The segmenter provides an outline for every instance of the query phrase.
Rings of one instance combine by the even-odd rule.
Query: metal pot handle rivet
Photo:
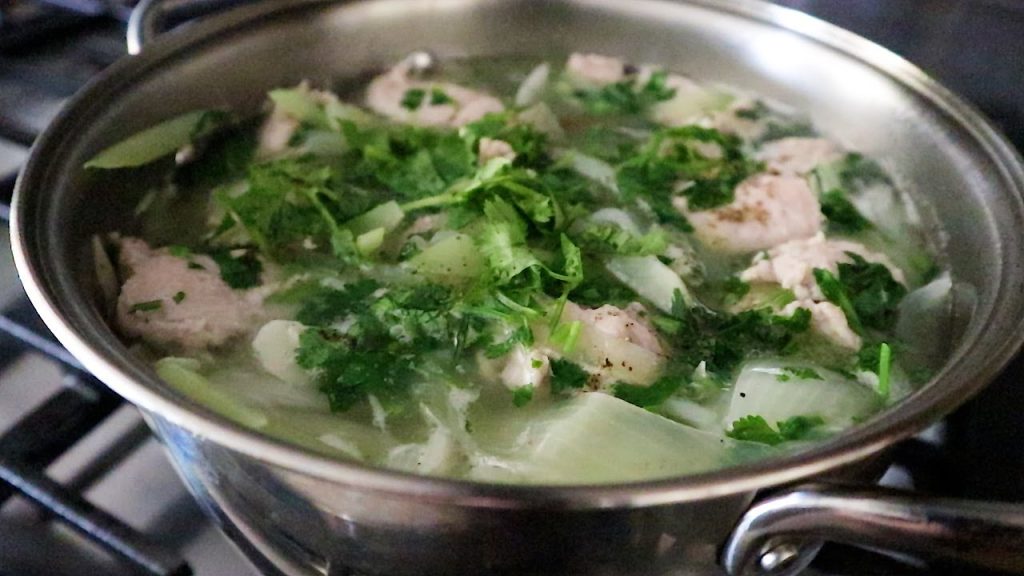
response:
[[[1024,574],[1024,507],[1018,504],[941,499],[879,488],[815,484],[797,488],[768,497],[752,506],[741,519],[724,547],[721,562],[729,576],[787,576],[798,573],[809,564],[824,540],[900,553],[924,559],[948,559],[989,569]]]

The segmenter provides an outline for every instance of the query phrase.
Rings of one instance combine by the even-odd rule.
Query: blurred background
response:
[[[0,576],[87,574],[146,574],[253,575],[257,573],[203,518],[136,414],[90,377],[76,370],[74,361],[53,342],[21,292],[11,259],[5,219],[16,174],[36,136],[45,128],[67,98],[107,66],[126,54],[124,36],[132,0],[0,0]],[[1024,0],[777,0],[779,4],[823,18],[884,45],[914,63],[980,108],[1023,151],[1024,141]],[[885,482],[930,494],[1024,503],[1024,395],[1020,388],[1024,365],[1019,359],[985,392],[927,434],[901,445]],[[838,546],[828,546],[814,567],[814,574],[895,575],[973,574],[955,567],[914,565]],[[31,505],[11,484],[37,502]]]

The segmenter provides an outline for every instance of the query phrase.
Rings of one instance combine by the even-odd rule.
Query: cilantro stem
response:
[[[404,212],[410,212],[420,209],[458,203],[464,200],[461,191],[451,190],[444,193],[419,199],[401,204],[400,207]]]
[[[891,391],[891,368],[892,356],[890,346],[885,343],[881,343],[879,349],[879,358],[878,373],[879,379],[878,392],[881,397],[886,400],[889,398]]]
[[[510,298],[501,292],[496,292],[495,297],[499,302],[510,309],[527,317],[535,318],[541,314],[538,311],[523,305]]]
[[[850,326],[857,334],[864,334],[864,328],[855,308],[841,282],[829,270],[821,268],[814,268],[813,273],[816,281],[824,296],[831,302],[839,307],[844,313]]]
[[[581,321],[576,320],[570,322],[559,324],[556,329],[552,332],[550,339],[553,344],[559,345],[564,353],[569,354],[574,350],[579,337],[582,325]]]

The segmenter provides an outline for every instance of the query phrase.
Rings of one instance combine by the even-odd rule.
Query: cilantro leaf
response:
[[[247,248],[225,248],[208,251],[208,254],[220,268],[220,275],[224,282],[233,289],[246,289],[261,285],[261,275],[263,268],[261,261],[257,258],[254,250]]]
[[[891,380],[890,376],[892,365],[892,354],[890,346],[883,342],[879,347],[879,362],[877,372],[879,376],[878,393],[884,399],[888,399],[891,392]]]
[[[779,375],[775,378],[779,381],[787,381],[794,377],[805,380],[823,380],[822,376],[814,369],[807,367],[802,367],[786,366],[781,368],[783,373]]]
[[[846,316],[852,328],[863,335],[865,327],[883,331],[893,328],[898,316],[898,305],[907,292],[906,288],[894,279],[888,268],[884,264],[868,262],[861,255],[847,251],[846,256],[853,262],[838,264],[838,278],[829,271],[822,269],[814,269],[814,275],[819,287],[827,299],[841,308]]]
[[[248,186],[243,193],[234,195],[224,191],[216,195],[216,199],[238,224],[242,226],[266,257],[283,258],[290,252],[300,249],[304,240],[311,237],[319,244],[327,245],[332,235],[339,229],[335,209],[339,206],[336,193],[330,186],[334,174],[332,168],[312,158],[286,158],[252,166],[249,171]]]
[[[534,386],[524,386],[515,389],[513,392],[513,404],[517,407],[522,407],[529,403],[533,399],[534,393]]]
[[[302,304],[296,315],[296,320],[306,325],[325,326],[343,318],[354,312],[362,310],[368,305],[367,301],[374,292],[382,287],[377,281],[367,279],[349,284],[340,289],[326,287],[317,283],[307,287],[298,287],[299,292],[292,298]],[[283,301],[292,300],[286,296]]]
[[[328,329],[308,329],[302,333],[296,359],[299,366],[316,374],[315,382],[319,390],[327,396],[332,411],[346,411],[365,399],[367,394],[374,394],[384,403],[393,405],[406,395],[415,375],[413,356],[396,354],[385,348],[354,349],[350,341],[336,332]]]
[[[400,103],[400,105],[408,110],[413,111],[421,107],[427,93],[423,89],[413,88],[408,90],[404,93]]]
[[[531,125],[517,122],[515,113],[511,111],[487,114],[481,119],[468,124],[461,129],[461,134],[472,142],[474,147],[478,146],[479,140],[485,137],[503,141],[509,144],[515,152],[516,156],[512,163],[514,166],[541,169],[549,167],[552,161],[548,151],[548,136]]]
[[[437,87],[431,89],[430,94],[430,105],[435,106],[442,105],[454,102],[454,101],[447,93]]]
[[[550,361],[551,383],[551,389],[553,394],[558,394],[573,389],[579,389],[584,387],[589,379],[589,374],[578,365],[570,361],[563,359],[553,359]]]
[[[520,323],[509,335],[504,341],[490,345],[485,349],[484,353],[487,358],[498,358],[505,355],[518,345],[531,346],[534,341],[534,335],[526,318],[522,317]]]
[[[679,390],[685,381],[677,376],[663,376],[648,386],[633,385],[622,382],[614,384],[613,391],[615,396],[630,403],[643,408],[650,408],[660,405]]]
[[[413,126],[388,124],[359,127],[349,123],[343,126],[344,136],[351,150],[342,158],[348,169],[344,177],[357,187],[386,191],[403,200],[418,200],[443,193],[459,180],[471,177],[477,169],[477,159],[470,145],[455,132]]]
[[[705,360],[708,371],[716,372],[731,370],[753,352],[785,354],[796,336],[807,331],[810,325],[810,311],[800,307],[789,317],[776,315],[768,308],[744,311],[737,314],[716,312],[700,307],[688,308],[681,302],[673,314],[679,322],[675,333],[669,334],[669,338],[675,345],[675,356],[678,362],[694,366]]]
[[[812,430],[825,424],[825,421],[819,416],[808,416],[802,415],[792,417],[784,421],[777,423],[779,434],[785,441],[790,441],[799,440],[807,438]]]
[[[822,213],[828,220],[829,231],[840,234],[854,234],[872,228],[871,222],[867,220],[847,198],[844,192],[838,189],[833,189],[822,194],[820,200]]]
[[[636,155],[619,166],[617,176],[619,188],[627,199],[644,198],[661,221],[679,226],[685,221],[671,201],[678,194],[687,199],[689,209],[695,211],[712,209],[732,202],[736,185],[761,169],[761,164],[745,156],[740,138],[716,130],[697,126],[676,127],[656,131]],[[709,154],[708,148],[717,148],[717,154]],[[679,185],[684,182],[688,183],[684,188]]]
[[[150,312],[160,310],[163,305],[162,300],[158,299],[149,301],[139,302],[132,305],[129,310],[129,313],[146,312]]]
[[[865,326],[879,330],[887,330],[892,328],[897,320],[899,303],[907,293],[906,288],[894,279],[888,268],[884,264],[867,262],[861,255],[851,252],[845,253],[853,262],[838,264],[839,277],[851,298],[854,309]]]
[[[636,235],[613,223],[599,222],[589,224],[578,233],[575,238],[581,247],[591,253],[639,256],[655,255],[663,253],[668,245],[665,233],[661,229],[656,229],[646,234]]]
[[[828,270],[820,268],[815,268],[813,272],[816,282],[826,299],[840,308],[846,317],[849,324],[852,329],[859,334],[863,334],[864,329],[856,310],[845,288],[838,278]]]
[[[525,241],[525,224],[518,216],[507,218],[508,214],[498,214],[512,208],[505,201],[496,200],[487,203],[492,209],[487,223],[476,238],[476,242],[481,254],[484,258],[495,284],[500,285],[506,284],[525,270],[539,265],[540,262],[528,248]]]
[[[591,90],[577,90],[574,94],[588,112],[597,115],[628,114],[640,114],[657,103],[671,99],[675,94],[676,90],[667,86],[667,71],[657,71],[650,75],[649,79],[641,85],[636,77],[631,78]]]
[[[763,417],[756,415],[748,415],[733,422],[730,429],[725,434],[734,439],[765,444],[773,446],[786,442],[804,439],[816,428],[824,424],[824,420],[817,416],[796,416],[777,423],[778,430],[772,428]]]
[[[748,415],[733,422],[730,429],[725,433],[729,437],[738,440],[765,444],[773,446],[781,443],[784,441],[779,432],[772,428],[763,417],[755,415]]]

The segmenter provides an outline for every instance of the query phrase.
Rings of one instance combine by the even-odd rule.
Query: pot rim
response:
[[[183,396],[161,382],[154,372],[130,356],[125,346],[105,354],[73,327],[33,251],[25,197],[38,188],[50,166],[44,159],[60,147],[72,119],[119,82],[129,82],[135,75],[159,68],[161,63],[228,31],[238,30],[274,13],[339,2],[328,0],[280,0],[235,9],[149,44],[141,54],[118,61],[72,98],[39,138],[18,179],[12,204],[11,233],[16,264],[32,304],[60,342],[93,374],[132,403],[195,434],[266,463],[340,484],[378,492],[414,495],[418,498],[478,507],[515,509],[543,507],[578,509],[654,506],[735,495],[799,480],[857,462],[918,431],[958,407],[993,379],[1013,357],[1024,340],[1024,322],[1006,331],[995,346],[984,351],[988,361],[979,371],[966,370],[962,365],[966,356],[980,352],[977,340],[960,346],[944,367],[927,385],[874,419],[802,452],[695,475],[633,483],[581,486],[500,485],[417,475],[334,459],[242,427]],[[651,7],[668,4],[689,4],[736,15],[783,29],[851,56],[912,91],[962,128],[998,167],[1019,215],[1024,213],[1024,166],[1015,149],[978,111],[898,55],[868,40],[806,14],[758,0],[635,0]],[[971,321],[985,324],[1021,295],[1009,292],[1006,282],[999,283],[997,302],[986,317]],[[575,0],[583,6],[601,6],[613,0]],[[117,339],[108,329],[107,339]]]

